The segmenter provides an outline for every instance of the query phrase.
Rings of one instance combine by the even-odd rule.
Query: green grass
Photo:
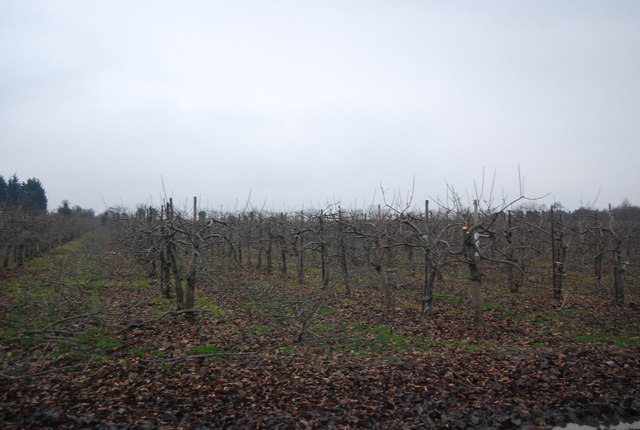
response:
[[[103,335],[98,337],[95,342],[96,348],[104,350],[110,350],[118,348],[124,344],[117,339],[112,337]]]
[[[319,313],[328,314],[335,314],[336,312],[336,311],[326,306],[320,306],[318,310]]]
[[[226,311],[210,298],[205,296],[197,296],[194,301],[195,308],[208,310],[212,316],[217,317],[225,315]],[[169,298],[159,295],[150,299],[149,303],[156,306],[156,313],[163,313],[176,308],[176,302],[175,298]]]
[[[481,351],[485,349],[485,347],[478,345],[468,344],[464,342],[455,342],[454,345],[458,348],[464,349],[465,351],[470,353],[477,352]]]
[[[198,345],[191,349],[191,353],[194,354],[216,354],[222,352],[223,350],[222,348],[214,344],[210,344],[212,345]]]
[[[122,342],[116,338],[103,334],[101,327],[90,326],[82,333],[75,337],[81,343],[85,344],[87,347],[100,350],[112,350],[124,346]]]
[[[365,354],[380,353],[384,351],[392,351],[403,352],[413,349],[425,349],[431,346],[432,342],[420,337],[406,335],[393,332],[391,328],[385,325],[371,324],[352,322],[336,326],[334,331],[338,333],[343,332],[357,335],[350,339],[344,344],[344,348],[359,354]],[[328,325],[322,328],[328,330]]]
[[[247,333],[253,335],[264,335],[268,334],[272,331],[269,327],[263,326],[258,326],[256,327],[248,328]]]
[[[150,351],[151,354],[157,357],[163,357],[166,355],[166,351],[157,349],[155,349]]]
[[[297,348],[294,346],[283,346],[279,348],[279,352],[280,351],[288,355],[293,354],[297,351]]]
[[[59,247],[55,249],[49,254],[29,261],[21,269],[20,274],[4,282],[3,289],[4,296],[12,303],[8,318],[11,322],[34,328],[41,328],[52,321],[65,312],[77,312],[78,303],[67,301],[66,297],[71,296],[83,301],[82,305],[87,312],[92,312],[99,309],[98,287],[103,280],[95,279],[93,272],[93,264],[83,251],[87,237],[82,237]]]
[[[130,350],[131,354],[132,354],[136,356],[141,356],[145,355],[150,352],[149,351],[147,348],[133,348]]]
[[[598,332],[598,333],[579,335],[573,337],[573,339],[582,342],[606,342],[613,343],[620,347],[631,346],[635,345],[640,343],[640,336],[617,336],[609,333],[603,332]]]
[[[43,345],[47,348],[24,358],[24,366],[36,365],[49,359],[56,359],[59,364],[72,365],[96,358],[105,359],[124,345],[118,338],[107,335],[94,319],[82,317],[72,321],[56,323],[70,316],[96,313],[101,310],[100,288],[107,284],[107,280],[96,275],[105,271],[99,267],[103,262],[88,250],[87,241],[92,239],[90,234],[58,247],[42,257],[31,260],[21,267],[18,273],[4,283],[2,292],[4,300],[9,301],[9,311],[4,319],[7,323],[0,325],[0,338],[7,341],[20,340],[22,348]],[[19,368],[15,365],[10,372],[19,372]]]
[[[196,308],[205,309],[210,310],[213,316],[222,316],[226,314],[226,311],[221,307],[212,299],[208,297],[204,296],[196,296],[195,300],[195,304]]]
[[[504,309],[504,305],[502,304],[486,301],[483,304],[483,308],[486,310],[500,310]]]
[[[527,314],[521,311],[521,312],[506,311],[502,311],[501,314],[504,318],[507,318],[516,321],[521,321],[527,319]]]

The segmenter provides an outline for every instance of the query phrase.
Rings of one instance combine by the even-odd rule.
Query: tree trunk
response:
[[[161,292],[164,297],[170,299],[171,297],[170,279],[171,273],[171,264],[167,254],[166,246],[160,251],[160,280]]]
[[[175,287],[176,295],[176,305],[178,310],[182,310],[185,306],[185,302],[184,291],[182,283],[182,278],[176,252],[175,245],[171,244],[169,252],[169,258],[171,262],[171,267],[174,278]]]
[[[184,308],[188,310],[193,310],[195,307],[195,296],[197,277],[197,266],[199,257],[199,253],[197,249],[193,249],[186,278],[186,285],[187,287],[185,293]],[[188,314],[189,318],[193,318],[194,314]]]
[[[263,249],[262,230],[263,232],[262,223],[262,216],[259,217],[258,238],[258,253],[256,269],[260,270],[262,269],[262,257]]]
[[[465,244],[466,256],[469,273],[469,278],[471,282],[472,296],[472,302],[474,314],[474,322],[477,327],[483,326],[483,313],[484,309],[482,291],[482,274],[478,262],[477,250],[476,248],[474,235],[468,230],[466,231]]]
[[[273,241],[271,236],[271,232],[269,229],[269,236],[267,244],[266,255],[266,269],[267,273],[271,274],[273,268],[272,255]]]
[[[594,263],[594,274],[599,287],[602,285],[602,269],[603,253],[601,252],[597,252],[599,253],[595,256]]]
[[[348,295],[351,293],[350,288],[349,276],[348,271],[348,265],[346,253],[346,246],[344,238],[341,234],[340,243],[340,262],[341,272],[345,289],[345,293]]]
[[[378,277],[380,293],[382,297],[382,302],[385,307],[391,307],[393,304],[393,299],[384,263],[385,257],[385,249],[382,240],[379,236],[375,236],[375,244],[376,248],[374,251],[375,258],[374,267]]]
[[[433,304],[433,287],[436,279],[437,273],[437,269],[432,268],[427,270],[430,272],[425,276],[424,294],[422,300],[422,308],[423,312],[427,315],[431,315],[434,313]]]
[[[613,252],[614,278],[614,300],[615,304],[620,305],[624,304],[625,299],[624,294],[624,278],[623,276],[626,269],[622,258],[621,245],[621,241],[617,240],[616,247]]]
[[[10,258],[12,250],[12,246],[10,245],[6,247],[5,252],[3,258],[2,265],[3,269],[7,269],[9,268]]]
[[[376,265],[375,268],[378,277],[379,287],[383,302],[384,307],[389,307],[393,306],[393,301],[391,291],[389,287],[387,274],[384,266],[380,265]]]
[[[286,278],[288,272],[287,265],[287,252],[286,248],[282,242],[281,247],[281,269],[282,273]]]
[[[477,327],[481,327],[484,325],[483,316],[484,309],[482,291],[481,272],[478,266],[477,262],[471,262],[469,265],[470,280],[472,285],[472,298],[474,313],[474,323]]]

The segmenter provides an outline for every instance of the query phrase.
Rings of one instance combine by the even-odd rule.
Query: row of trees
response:
[[[29,260],[56,246],[60,245],[78,236],[92,228],[94,223],[94,214],[92,210],[85,210],[78,206],[71,208],[68,202],[64,201],[54,214],[47,213],[47,203],[46,192],[38,179],[34,178],[29,179],[25,182],[21,182],[15,174],[7,181],[0,175],[0,269],[5,270],[20,266]]]
[[[35,178],[31,178],[24,182],[20,182],[15,173],[8,181],[2,176],[0,176],[0,210],[14,210],[19,209],[31,212],[47,212],[47,200],[45,191],[39,180]]]
[[[61,214],[35,213],[19,211],[0,211],[0,271],[22,266],[26,262],[33,258],[41,255],[48,250],[63,244],[94,228],[96,220],[91,211],[78,211],[66,216]]]
[[[163,293],[168,297],[175,293],[178,310],[192,309],[198,275],[237,269],[276,272],[299,283],[318,278],[320,289],[338,285],[348,294],[353,287],[375,283],[386,306],[392,305],[394,286],[421,286],[423,310],[428,314],[433,312],[436,285],[448,272],[457,273],[463,268],[468,274],[475,322],[481,326],[483,317],[483,284],[488,270],[500,273],[512,292],[516,293],[532,281],[532,274],[547,273],[541,278],[549,287],[549,295],[560,301],[567,299],[566,278],[592,274],[584,279],[605,292],[617,303],[624,303],[630,268],[637,267],[639,261],[640,209],[627,205],[605,211],[586,209],[570,212],[553,207],[549,210],[514,206],[521,200],[496,206],[480,199],[466,206],[456,197],[449,202],[438,202],[433,210],[426,201],[422,211],[409,205],[387,204],[367,210],[345,210],[335,205],[309,212],[277,213],[256,210],[233,213],[198,212],[195,198],[192,210],[176,211],[171,201],[159,208],[139,208],[135,214],[111,213],[132,250],[160,280]]]

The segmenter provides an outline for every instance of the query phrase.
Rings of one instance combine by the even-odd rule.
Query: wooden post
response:
[[[287,277],[288,267],[287,269],[288,264],[287,259],[287,235],[283,233],[280,234],[281,248],[281,269],[282,273],[285,278]],[[287,227],[287,216],[285,213],[281,213],[281,221],[282,229],[286,231]]]
[[[613,255],[613,264],[614,286],[613,292],[614,298],[614,303],[617,305],[623,305],[625,300],[624,293],[624,274],[626,270],[622,255],[622,241],[614,229],[613,218],[613,212],[610,203],[609,205],[609,230],[614,242]]]
[[[560,291],[558,290],[557,275],[557,252],[556,245],[555,228],[555,224],[554,205],[552,205],[550,209],[550,233],[551,241],[552,275],[552,282],[553,294],[555,299],[560,299]]]
[[[299,246],[299,251],[298,274],[298,283],[303,285],[304,281],[304,244],[303,240],[304,218],[304,211],[300,211],[300,228],[298,240]]]
[[[429,209],[429,200],[425,200],[425,208],[424,231],[422,238],[424,250],[424,286],[422,302],[422,309],[425,314],[433,314],[433,283],[435,279],[435,270],[432,274],[430,255],[429,240],[430,242],[429,231],[430,218]]]
[[[329,280],[328,265],[327,245],[325,240],[324,223],[324,213],[321,209],[319,219],[319,235],[321,256],[321,269],[322,287],[323,289],[328,287]]]
[[[479,238],[478,225],[479,221],[478,208],[479,204],[478,200],[474,200],[474,210],[472,220],[472,226],[466,230],[467,240],[467,256],[472,287],[472,296],[474,311],[474,322],[476,326],[480,327],[484,326],[483,315],[482,278],[482,273],[479,264]]]
[[[249,225],[247,235],[247,259],[249,268],[252,268],[252,257],[251,253],[252,239],[252,233],[253,225],[254,213],[252,210],[249,214]]]
[[[267,237],[266,260],[266,269],[267,273],[271,274],[273,266],[272,258],[273,240],[273,217],[270,217],[267,221]]]
[[[258,217],[258,241],[257,239],[258,246],[258,250],[257,263],[256,268],[259,270],[263,269],[262,268],[262,263],[263,245],[263,241],[262,237],[263,231],[263,217],[261,212]]]
[[[558,213],[557,244],[557,265],[556,269],[557,275],[556,284],[557,290],[556,294],[558,299],[562,299],[563,285],[563,281],[566,273],[564,264],[566,259],[566,255],[567,247],[564,241],[564,230],[562,224],[562,212]]]
[[[194,225],[196,224],[197,220],[197,198],[195,195],[193,198],[193,219]]]
[[[516,275],[516,269],[514,266],[517,262],[515,246],[513,242],[512,219],[512,213],[510,209],[507,214],[507,229],[505,233],[505,237],[507,244],[507,248],[506,252],[507,256],[507,261],[511,264],[507,264],[507,274],[510,292],[515,293],[519,291],[521,275]]]
[[[345,233],[343,225],[343,221],[342,212],[340,208],[338,214],[339,228],[339,232],[340,256],[341,270],[343,279],[343,283],[345,287],[345,294],[350,295],[350,286],[348,276],[348,269],[346,252]]]

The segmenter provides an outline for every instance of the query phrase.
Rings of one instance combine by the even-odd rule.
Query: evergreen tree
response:
[[[6,206],[7,200],[7,183],[3,176],[0,175],[0,209],[4,208]]]
[[[34,211],[43,212],[47,211],[47,200],[46,193],[40,181],[36,178],[31,178],[22,184],[15,173],[7,182],[4,177],[0,176],[0,208],[13,209],[21,208],[30,211]]]
[[[10,208],[16,207],[20,202],[20,197],[22,189],[22,185],[16,175],[14,174],[9,180],[7,184],[7,191],[6,206]]]
[[[34,178],[29,178],[22,186],[22,191],[20,201],[21,205],[23,208],[35,211],[47,211],[47,200],[45,191],[38,179]]]

